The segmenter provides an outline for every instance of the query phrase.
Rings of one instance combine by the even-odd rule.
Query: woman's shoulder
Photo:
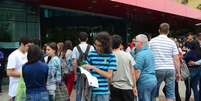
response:
[[[52,60],[59,61],[60,61],[60,58],[58,56],[54,56],[53,58],[52,56]]]

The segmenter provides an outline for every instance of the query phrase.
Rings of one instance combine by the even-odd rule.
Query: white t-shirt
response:
[[[73,48],[72,57],[74,59],[79,59],[79,55],[80,56],[78,49],[77,51],[77,47],[75,47]],[[89,45],[85,42],[81,42],[79,45],[83,53],[84,52],[85,52],[87,48],[87,45]],[[91,45],[89,52],[92,51],[94,51],[94,47]]]
[[[154,55],[155,63],[156,67],[155,70],[166,69],[175,69],[174,58],[174,56],[179,54],[177,47],[174,41],[169,38],[165,35],[160,35],[152,39],[151,40],[149,43],[150,48],[152,51]]]
[[[7,69],[14,69],[14,67],[17,71],[21,72],[22,68],[22,67],[27,61],[27,53],[23,54],[25,53],[23,53],[18,49],[16,50],[10,54],[8,58]],[[13,77],[9,77],[9,90],[8,95],[12,97],[16,96],[16,91],[19,79],[20,78]]]

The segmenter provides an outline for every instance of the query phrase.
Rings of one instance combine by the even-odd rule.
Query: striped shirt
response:
[[[87,60],[88,64],[96,66],[96,68],[98,68],[104,71],[112,70],[116,70],[116,66],[117,66],[116,62],[116,58],[114,54],[113,53],[107,54],[99,54],[95,51],[91,51],[88,55]],[[97,77],[99,85],[99,88],[93,88],[92,93],[92,94],[96,94],[94,95],[99,94],[97,95],[104,94],[109,94],[108,79],[105,77],[94,71],[91,71],[91,74],[96,77]]]
[[[174,60],[174,56],[178,54],[179,54],[177,47],[174,41],[169,38],[165,35],[160,35],[156,37],[151,40],[149,44],[152,51],[154,55],[155,61],[155,70],[166,69],[175,69]]]

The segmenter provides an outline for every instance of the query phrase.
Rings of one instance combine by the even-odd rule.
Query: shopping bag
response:
[[[16,101],[25,101],[26,99],[26,88],[25,83],[22,77],[21,77],[19,81],[18,80],[18,84],[16,92]]]
[[[184,80],[190,77],[190,72],[184,60],[181,60],[181,67],[180,68],[181,72],[181,76],[182,80]]]

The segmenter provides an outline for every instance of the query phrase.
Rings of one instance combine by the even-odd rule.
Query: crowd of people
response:
[[[152,38],[149,42],[148,37],[144,34],[139,34],[132,40],[131,47],[125,51],[122,47],[123,42],[121,36],[117,35],[111,35],[107,32],[100,32],[95,36],[94,45],[87,44],[88,38],[88,34],[84,32],[79,32],[79,38],[80,44],[79,44],[73,48],[72,42],[69,40],[57,43],[53,42],[46,43],[42,49],[37,42],[31,41],[27,38],[21,38],[19,48],[12,52],[8,57],[7,70],[7,74],[9,77],[9,91],[8,93],[10,101],[18,101],[19,93],[18,89],[20,80],[21,77],[25,85],[25,97],[20,100],[29,101],[156,101],[159,96],[159,89],[162,82],[165,81],[165,86],[163,90],[167,101],[181,101],[178,89],[179,88],[178,83],[181,79],[185,81],[186,89],[186,96],[185,101],[189,101],[191,94],[191,87],[193,90],[195,101],[200,101],[201,97],[201,90],[200,92],[201,84],[201,34],[200,32],[194,40],[193,35],[189,35],[185,43],[180,39],[176,40],[168,37],[170,26],[168,23],[162,23],[159,27],[159,36]],[[97,78],[99,87],[90,87],[85,76],[80,73],[80,68],[83,68],[89,71],[93,76]],[[182,78],[181,71],[183,73],[181,64],[183,59],[187,65],[191,75],[187,78]]]

